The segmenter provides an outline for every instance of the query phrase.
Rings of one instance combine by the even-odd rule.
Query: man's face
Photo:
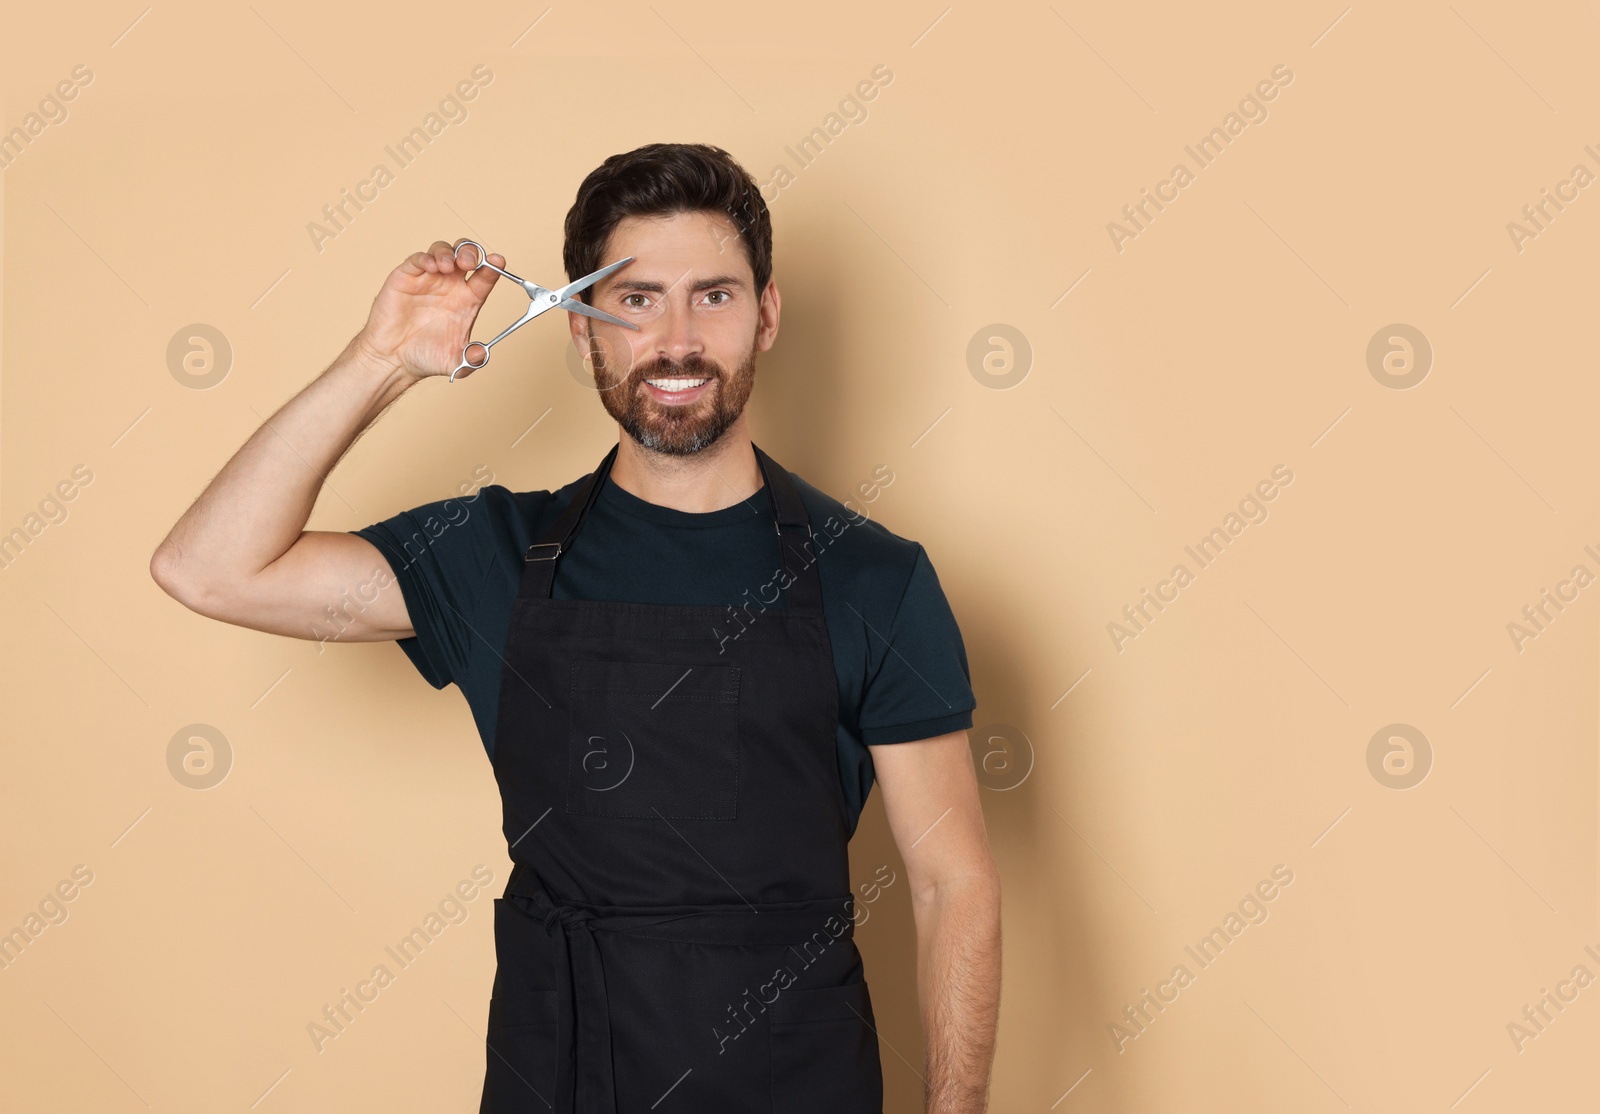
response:
[[[586,292],[588,304],[638,326],[637,331],[575,314],[568,315],[579,352],[591,352],[596,386],[607,412],[644,448],[673,455],[690,455],[710,446],[739,419],[753,387],[756,353],[770,348],[777,331],[778,303],[775,283],[758,293],[735,225],[722,213],[694,212],[663,217],[625,218],[613,231],[602,259],[603,265],[632,255],[633,261]]]

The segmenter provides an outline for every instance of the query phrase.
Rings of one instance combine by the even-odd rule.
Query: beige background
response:
[[[561,221],[580,179],[607,155],[663,138],[724,145],[761,181],[880,63],[894,80],[772,203],[784,322],[751,404],[758,443],[839,498],[883,465],[895,474],[872,514],[927,547],[963,628],[982,725],[1021,731],[1035,758],[990,771],[983,803],[1005,886],[1005,989],[991,1109],[1113,1112],[1572,1109],[1593,1100],[1600,985],[1585,990],[1519,1051],[1507,1026],[1581,964],[1597,977],[1597,588],[1590,586],[1519,650],[1506,626],[1600,547],[1593,443],[1596,188],[1587,188],[1519,251],[1506,226],[1583,165],[1600,174],[1595,12],[1579,4],[1227,5],[747,5],[245,4],[33,6],[7,29],[0,123],[9,131],[80,63],[94,78],[3,175],[4,309],[0,531],[15,528],[80,464],[93,478],[0,576],[4,644],[0,928],[17,926],[80,863],[94,879],[0,977],[0,1074],[8,1108],[96,1111],[476,1110],[492,959],[488,894],[319,1054],[305,1028],[480,863],[507,877],[496,785],[460,694],[430,689],[393,645],[328,646],[236,629],[188,613],[151,582],[147,558],[177,517],[251,431],[340,351],[390,268],[434,239],[476,235],[534,279],[560,282]],[[599,460],[615,429],[566,367],[565,328],[539,322],[502,345],[486,375],[418,387],[368,432],[332,476],[310,525],[354,529],[482,480],[528,490],[565,484]],[[860,935],[881,1027],[889,1110],[921,1109],[909,893],[875,793],[851,849],[854,878],[899,870]],[[306,228],[479,63],[495,76],[456,123],[319,252]],[[1106,229],[1281,64],[1294,78],[1231,146],[1120,252]],[[1185,552],[1280,464],[1295,478],[1215,564],[1200,572]],[[1368,740],[1398,722],[1429,739],[1432,768],[1415,788],[1389,789],[1368,769]],[[194,390],[168,370],[168,341],[195,322],[221,330],[233,352],[221,384]],[[233,754],[223,782],[195,791],[168,771],[168,742],[196,722],[221,731]],[[1428,337],[1434,360],[1420,384],[1396,390],[1368,369],[1368,341],[1400,322]],[[1208,970],[1185,954],[1281,863],[1294,878]],[[967,362],[998,323],[1021,331],[1032,353],[1021,383],[995,390]],[[1182,561],[1196,578],[1120,652],[1106,626]],[[1108,1026],[1182,962],[1194,980],[1121,1052]],[[479,326],[495,332],[522,311],[521,294],[501,288]]]

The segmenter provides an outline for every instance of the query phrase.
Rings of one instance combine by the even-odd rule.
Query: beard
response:
[[[686,456],[700,452],[716,443],[743,411],[753,388],[757,347],[754,342],[736,370],[730,373],[717,361],[693,353],[681,362],[664,357],[627,369],[609,367],[607,356],[610,345],[597,343],[590,328],[589,335],[595,384],[605,409],[624,431],[644,448],[667,455]],[[692,403],[679,405],[660,404],[649,395],[644,380],[663,378],[709,379],[703,395]]]

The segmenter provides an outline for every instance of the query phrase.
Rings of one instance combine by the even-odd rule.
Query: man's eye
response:
[[[708,298],[719,297],[723,300],[711,303],[717,305],[723,304],[730,296],[727,291],[711,291],[707,296]]]
[[[640,293],[634,293],[625,296],[624,302],[632,308],[643,308],[642,304],[638,303],[634,303],[629,300],[636,298],[644,299],[646,296]]]

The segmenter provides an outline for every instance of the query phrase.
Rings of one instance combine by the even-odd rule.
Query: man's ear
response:
[[[769,278],[769,282],[762,294],[759,305],[759,321],[756,339],[758,350],[763,351],[769,350],[775,342],[778,331],[781,307],[781,300],[775,278]]]
[[[569,333],[580,358],[585,357],[589,349],[589,329],[587,323],[589,319],[583,315],[570,311],[566,311],[568,320]],[[573,296],[577,299],[586,301],[581,294]]]

